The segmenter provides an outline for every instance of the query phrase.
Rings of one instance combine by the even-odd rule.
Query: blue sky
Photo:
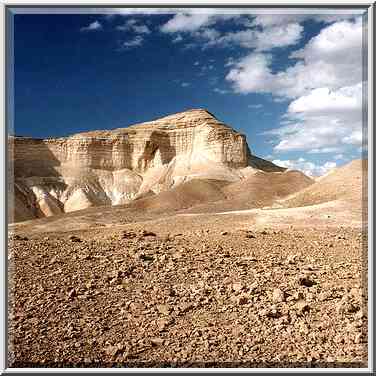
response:
[[[110,14],[16,14],[14,21],[15,93],[15,134],[36,137],[60,137],[87,130],[118,128],[193,108],[206,108],[221,120],[247,135],[248,143],[253,153],[288,167],[301,169],[311,175],[321,175],[330,168],[360,157],[361,137],[361,89],[362,85],[361,44],[362,19],[354,13],[333,15],[321,14],[242,14],[211,9],[170,11],[166,15],[154,10],[141,11],[124,9]]]

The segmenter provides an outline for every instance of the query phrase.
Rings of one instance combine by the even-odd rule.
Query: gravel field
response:
[[[125,230],[101,228],[86,231],[31,234],[18,232],[12,235],[8,251],[9,273],[9,366],[14,367],[307,367],[367,367],[367,328],[366,275],[362,234],[359,228],[247,229],[224,229],[219,225],[192,231],[188,227],[177,233],[172,221],[166,234],[166,222],[160,230],[155,225],[152,230],[131,224]]]

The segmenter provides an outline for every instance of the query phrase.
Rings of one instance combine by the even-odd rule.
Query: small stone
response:
[[[170,311],[170,309],[169,305],[165,304],[160,304],[156,306],[157,309],[160,314],[165,315],[169,315]]]
[[[241,295],[240,297],[239,295],[237,302],[239,305],[243,305],[247,304],[249,300],[247,296],[245,295]]]
[[[289,257],[288,255],[286,262],[289,264],[294,264],[296,263],[297,255],[290,255]]]
[[[138,235],[137,234],[131,231],[124,231],[121,233],[121,237],[124,239],[127,239],[134,238]]]
[[[179,251],[176,252],[172,254],[172,258],[175,260],[182,258],[182,253]]]
[[[355,337],[354,342],[356,344],[360,344],[362,341],[362,333],[358,333]]]
[[[223,231],[222,230],[221,235],[226,235],[229,233],[227,231]]]
[[[172,240],[170,233],[168,233],[168,234],[164,236],[162,240],[165,242],[168,242]]]
[[[11,236],[10,239],[11,240],[23,240],[23,238],[19,235],[15,234]]]
[[[114,357],[123,351],[124,347],[121,343],[117,344],[112,346],[112,345],[107,346],[106,350],[107,355]]]
[[[237,282],[232,285],[232,289],[236,292],[240,292],[242,290],[243,286],[241,282]]]
[[[144,229],[141,233],[142,236],[145,237],[151,236],[152,237],[156,237],[157,235],[153,232],[145,230]]]
[[[273,290],[273,294],[272,297],[273,303],[277,303],[284,302],[285,300],[285,294],[281,289],[277,288]]]
[[[192,303],[184,303],[179,306],[179,308],[180,312],[184,313],[187,312],[194,307]]]
[[[319,294],[318,299],[321,301],[325,301],[330,299],[332,295],[333,294],[329,291],[324,291]]]
[[[88,290],[89,289],[93,288],[95,284],[94,280],[91,280],[85,284],[85,286]]]
[[[159,320],[158,319],[157,324],[159,331],[163,331],[166,330],[167,326],[170,324],[169,320],[165,319],[161,319],[163,320]]]
[[[259,285],[257,281],[253,282],[249,287],[249,292],[252,293],[256,292],[258,288]]]
[[[304,292],[299,291],[297,292],[296,292],[292,295],[293,299],[294,300],[298,300],[296,301],[303,300],[304,300],[305,296],[303,293]]]
[[[159,346],[163,345],[164,341],[163,339],[159,338],[152,338],[151,340],[151,344],[154,346]]]
[[[303,270],[308,271],[313,271],[314,269],[315,268],[311,265],[307,265],[303,267]]]
[[[321,358],[320,353],[316,351],[312,351],[310,355],[313,360],[319,360]]]
[[[299,276],[298,279],[299,284],[306,287],[312,287],[315,283],[315,282],[311,280],[308,276]]]
[[[296,310],[299,315],[303,315],[304,313],[309,311],[310,310],[310,306],[305,302],[307,301],[298,301],[295,305]]]
[[[269,311],[268,309],[263,309],[259,311],[259,316],[267,316]]]
[[[78,237],[74,235],[70,235],[68,239],[72,242],[82,242],[82,240]]]
[[[281,317],[281,314],[275,306],[270,307],[272,308],[266,309],[262,309],[259,313],[260,317],[261,316],[272,318],[277,318]]]
[[[277,318],[281,317],[281,313],[275,308],[270,309],[267,313],[267,317],[273,318]]]
[[[151,255],[149,255],[142,253],[139,256],[139,258],[143,261],[154,261],[154,257]]]
[[[351,297],[357,298],[359,299],[362,295],[362,289],[358,288],[351,288],[350,293],[349,293]]]
[[[70,288],[68,291],[68,297],[71,298],[75,297],[77,296],[77,292],[74,288]]]
[[[114,277],[114,278],[109,281],[111,282],[109,282],[111,286],[121,284],[121,279],[117,277]]]

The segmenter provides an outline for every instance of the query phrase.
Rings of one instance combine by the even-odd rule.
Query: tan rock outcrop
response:
[[[158,193],[192,179],[213,179],[233,182],[241,179],[253,169],[259,169],[267,171],[283,171],[284,169],[251,154],[244,135],[240,134],[217,119],[207,111],[202,109],[195,109],[168,116],[152,121],[112,130],[79,133],[66,138],[48,139],[36,139],[12,136],[9,140],[9,158],[14,169],[14,181],[19,190],[32,192],[33,204],[37,206],[39,216],[48,215],[83,209],[90,206],[123,204],[151,192]],[[20,217],[15,214],[14,221],[21,220],[33,215],[18,202]],[[20,202],[32,200],[23,198]]]

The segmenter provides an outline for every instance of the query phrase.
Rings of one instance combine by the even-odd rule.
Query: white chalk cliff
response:
[[[191,179],[212,179],[228,181],[237,181],[244,178],[255,170],[261,170],[269,172],[279,172],[285,169],[252,155],[244,136],[218,120],[210,113],[203,109],[194,109],[147,122],[113,130],[78,133],[66,138],[46,139],[37,139],[22,137],[10,137],[8,141],[9,161],[9,220],[13,222],[78,210],[97,205],[115,205],[124,204],[146,194],[155,193],[167,190]]]

